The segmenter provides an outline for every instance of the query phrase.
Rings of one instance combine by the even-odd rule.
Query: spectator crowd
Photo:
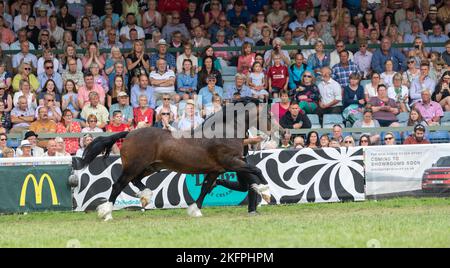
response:
[[[2,157],[70,155],[82,155],[83,150],[93,139],[93,132],[121,132],[150,126],[173,130],[190,130],[200,125],[207,116],[221,109],[222,104],[248,96],[270,103],[273,116],[285,129],[308,129],[312,127],[311,115],[317,115],[321,124],[327,115],[342,115],[342,120],[334,121],[333,134],[321,136],[313,130],[305,136],[292,136],[288,130],[282,136],[280,148],[310,148],[386,144],[395,144],[395,132],[381,134],[369,129],[379,127],[414,126],[414,132],[405,139],[406,144],[427,143],[428,126],[439,125],[444,112],[450,111],[450,0],[417,1],[413,0],[209,0],[95,0],[18,0],[0,1],[0,153]],[[63,137],[43,139],[38,136],[49,133],[84,133],[83,138]],[[368,128],[367,132],[343,137],[342,126]],[[7,147],[9,134],[24,134],[24,138],[15,149]],[[399,122],[399,114],[407,114],[406,123]],[[122,145],[118,141],[112,150],[117,153]],[[232,73],[232,82],[225,79]]]

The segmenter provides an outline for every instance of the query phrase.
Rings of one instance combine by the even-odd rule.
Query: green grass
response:
[[[105,223],[97,219],[95,213],[65,212],[32,213],[27,215],[0,215],[0,247],[66,247],[68,240],[77,239],[82,247],[303,247],[367,247],[368,241],[377,241],[381,247],[450,247],[450,198],[425,198],[421,199],[403,198],[392,200],[321,204],[304,204],[269,206],[259,207],[260,215],[252,217],[247,216],[246,207],[227,207],[203,208],[203,218],[188,218],[185,209],[153,210],[144,212],[136,211],[118,211],[113,213],[114,221]]]

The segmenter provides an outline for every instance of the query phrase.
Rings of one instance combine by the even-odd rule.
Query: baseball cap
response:
[[[431,5],[429,9],[429,13],[436,14],[438,13],[438,10],[436,6],[435,5]]]
[[[414,132],[418,131],[416,130],[425,131],[425,127],[421,124],[419,124],[414,127]]]
[[[210,74],[207,76],[207,80],[216,80],[216,75],[214,74]]]
[[[128,97],[127,93],[123,91],[122,91],[120,92],[119,92],[117,96],[120,97]]]
[[[238,27],[238,29],[242,29],[247,30],[247,26],[244,24],[240,24]]]
[[[37,139],[38,135],[33,131],[30,131],[26,132],[24,136],[24,140],[26,140],[30,137],[35,136]]]

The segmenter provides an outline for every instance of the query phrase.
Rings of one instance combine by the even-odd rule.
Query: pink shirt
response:
[[[224,59],[228,59],[229,55],[228,57],[228,52],[226,51],[215,51],[214,54],[214,56],[218,58],[219,57],[223,58]],[[224,43],[223,44],[215,43],[211,46],[214,47],[228,47],[228,45]]]
[[[87,90],[85,85],[78,90],[78,99],[82,99],[84,102],[85,103],[89,103],[89,93],[92,91],[94,91],[98,93],[99,95],[99,100],[101,104],[104,104],[105,102],[105,92],[103,88],[99,85],[98,84],[94,84],[93,89],[90,91]]]
[[[14,34],[11,30],[7,28],[2,28],[4,29],[0,30],[2,36],[2,40],[1,41],[5,43],[9,44],[13,43],[15,39]]]
[[[433,119],[432,118],[437,116],[442,117],[443,115],[443,111],[441,106],[439,103],[432,101],[431,100],[429,104],[425,104],[421,101],[420,101],[416,103],[415,106],[420,112],[423,118],[428,121],[429,120]]]

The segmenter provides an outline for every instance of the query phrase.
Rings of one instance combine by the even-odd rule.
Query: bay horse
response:
[[[260,184],[252,183],[252,188],[266,200],[270,200],[270,193],[268,193],[268,185],[261,184],[262,181],[267,183],[259,169],[243,161],[244,139],[248,130],[253,127],[270,134],[271,127],[270,114],[266,104],[260,104],[257,99],[247,97],[233,103],[224,105],[221,110],[208,117],[202,124],[189,132],[171,132],[167,130],[151,127],[137,129],[130,132],[122,132],[105,137],[97,137],[85,150],[81,161],[84,167],[95,159],[100,153],[105,152],[104,157],[108,156],[114,143],[120,139],[124,139],[120,153],[122,164],[122,173],[118,180],[113,185],[111,194],[107,202],[97,206],[98,216],[106,221],[112,219],[112,211],[114,202],[123,189],[131,182],[139,189],[137,196],[141,201],[143,207],[150,203],[152,192],[140,181],[145,177],[164,169],[186,174],[206,174],[198,199],[188,207],[188,215],[195,217],[202,217],[201,209],[204,199],[213,186],[218,176],[226,172],[245,172],[255,175],[260,180]]]

